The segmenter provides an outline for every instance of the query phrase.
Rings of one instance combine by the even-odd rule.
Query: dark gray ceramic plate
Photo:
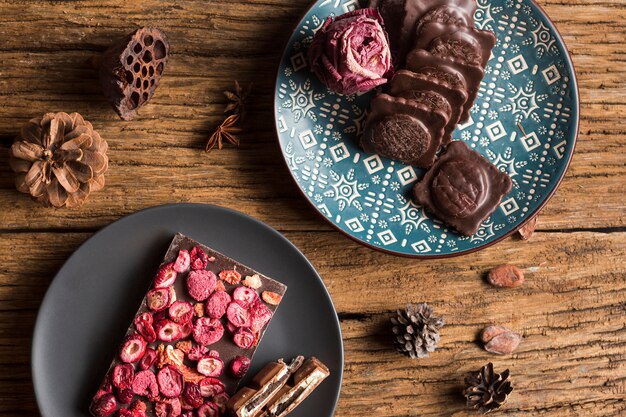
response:
[[[32,353],[32,374],[37,401],[43,417],[60,417],[86,416],[90,398],[97,388],[153,276],[155,270],[175,233],[181,232],[255,269],[288,285],[288,291],[254,358],[250,376],[268,362],[281,357],[290,358],[299,354],[317,356],[330,367],[331,375],[291,416],[296,417],[316,417],[333,416],[341,385],[343,366],[343,348],[339,321],[329,295],[316,271],[296,247],[275,230],[244,214],[214,206],[194,204],[180,204],[155,207],[128,216],[101,230],[80,247],[68,260],[58,273],[47,293],[39,312],[34,334]]]

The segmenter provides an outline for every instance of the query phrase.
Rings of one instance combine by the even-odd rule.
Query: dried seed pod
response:
[[[523,225],[518,231],[521,240],[528,240],[532,237],[537,226],[538,216],[535,216],[532,218]]]
[[[488,280],[490,284],[499,287],[506,287],[510,288],[522,285],[525,279],[522,271],[514,265],[504,264],[506,265],[501,265],[490,270],[488,274]]]
[[[503,355],[512,353],[518,346],[522,338],[521,334],[512,331],[505,327],[497,325],[491,325],[482,330],[481,339],[484,344],[485,350],[491,353],[499,354]]]
[[[135,117],[138,109],[150,100],[159,84],[160,79],[168,60],[170,47],[168,39],[164,32],[159,29],[143,27],[135,31],[108,49],[104,54],[99,73],[104,94],[112,105],[117,114],[124,120],[129,120]]]

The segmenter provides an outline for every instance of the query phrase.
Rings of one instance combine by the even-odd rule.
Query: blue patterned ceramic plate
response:
[[[275,119],[280,145],[289,169],[306,198],[334,226],[359,242],[377,249],[400,255],[420,257],[439,257],[463,254],[488,246],[511,234],[543,207],[563,178],[574,150],[578,129],[579,111],[578,92],[572,63],[562,39],[545,13],[532,0],[478,0],[476,26],[496,32],[497,41],[469,121],[455,129],[454,139],[465,141],[511,177],[514,186],[490,218],[485,221],[478,232],[470,237],[460,236],[410,201],[410,191],[423,170],[363,152],[358,145],[370,99],[376,93],[342,96],[327,90],[309,69],[306,54],[314,33],[328,16],[341,14],[360,7],[358,0],[318,0],[299,23],[286,48],[278,72],[275,95]]]

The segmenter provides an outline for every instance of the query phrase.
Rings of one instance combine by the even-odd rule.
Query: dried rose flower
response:
[[[341,94],[349,94],[368,91],[387,82],[393,73],[388,37],[383,27],[383,20],[376,9],[359,9],[340,16],[335,19],[329,18],[316,33],[308,52],[309,61],[312,69],[327,87]]]

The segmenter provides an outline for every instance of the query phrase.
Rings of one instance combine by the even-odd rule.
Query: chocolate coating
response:
[[[463,141],[453,141],[432,167],[414,187],[413,192],[416,203],[425,207],[438,218],[462,234],[469,236],[477,232],[482,222],[488,218],[497,208],[503,196],[511,190],[512,182],[508,175],[501,171],[478,153],[470,149]]]
[[[429,10],[420,18],[416,25],[415,32],[418,38],[422,28],[426,23],[436,22],[448,25],[469,26],[474,25],[466,11],[458,7],[447,5],[443,5]]]

